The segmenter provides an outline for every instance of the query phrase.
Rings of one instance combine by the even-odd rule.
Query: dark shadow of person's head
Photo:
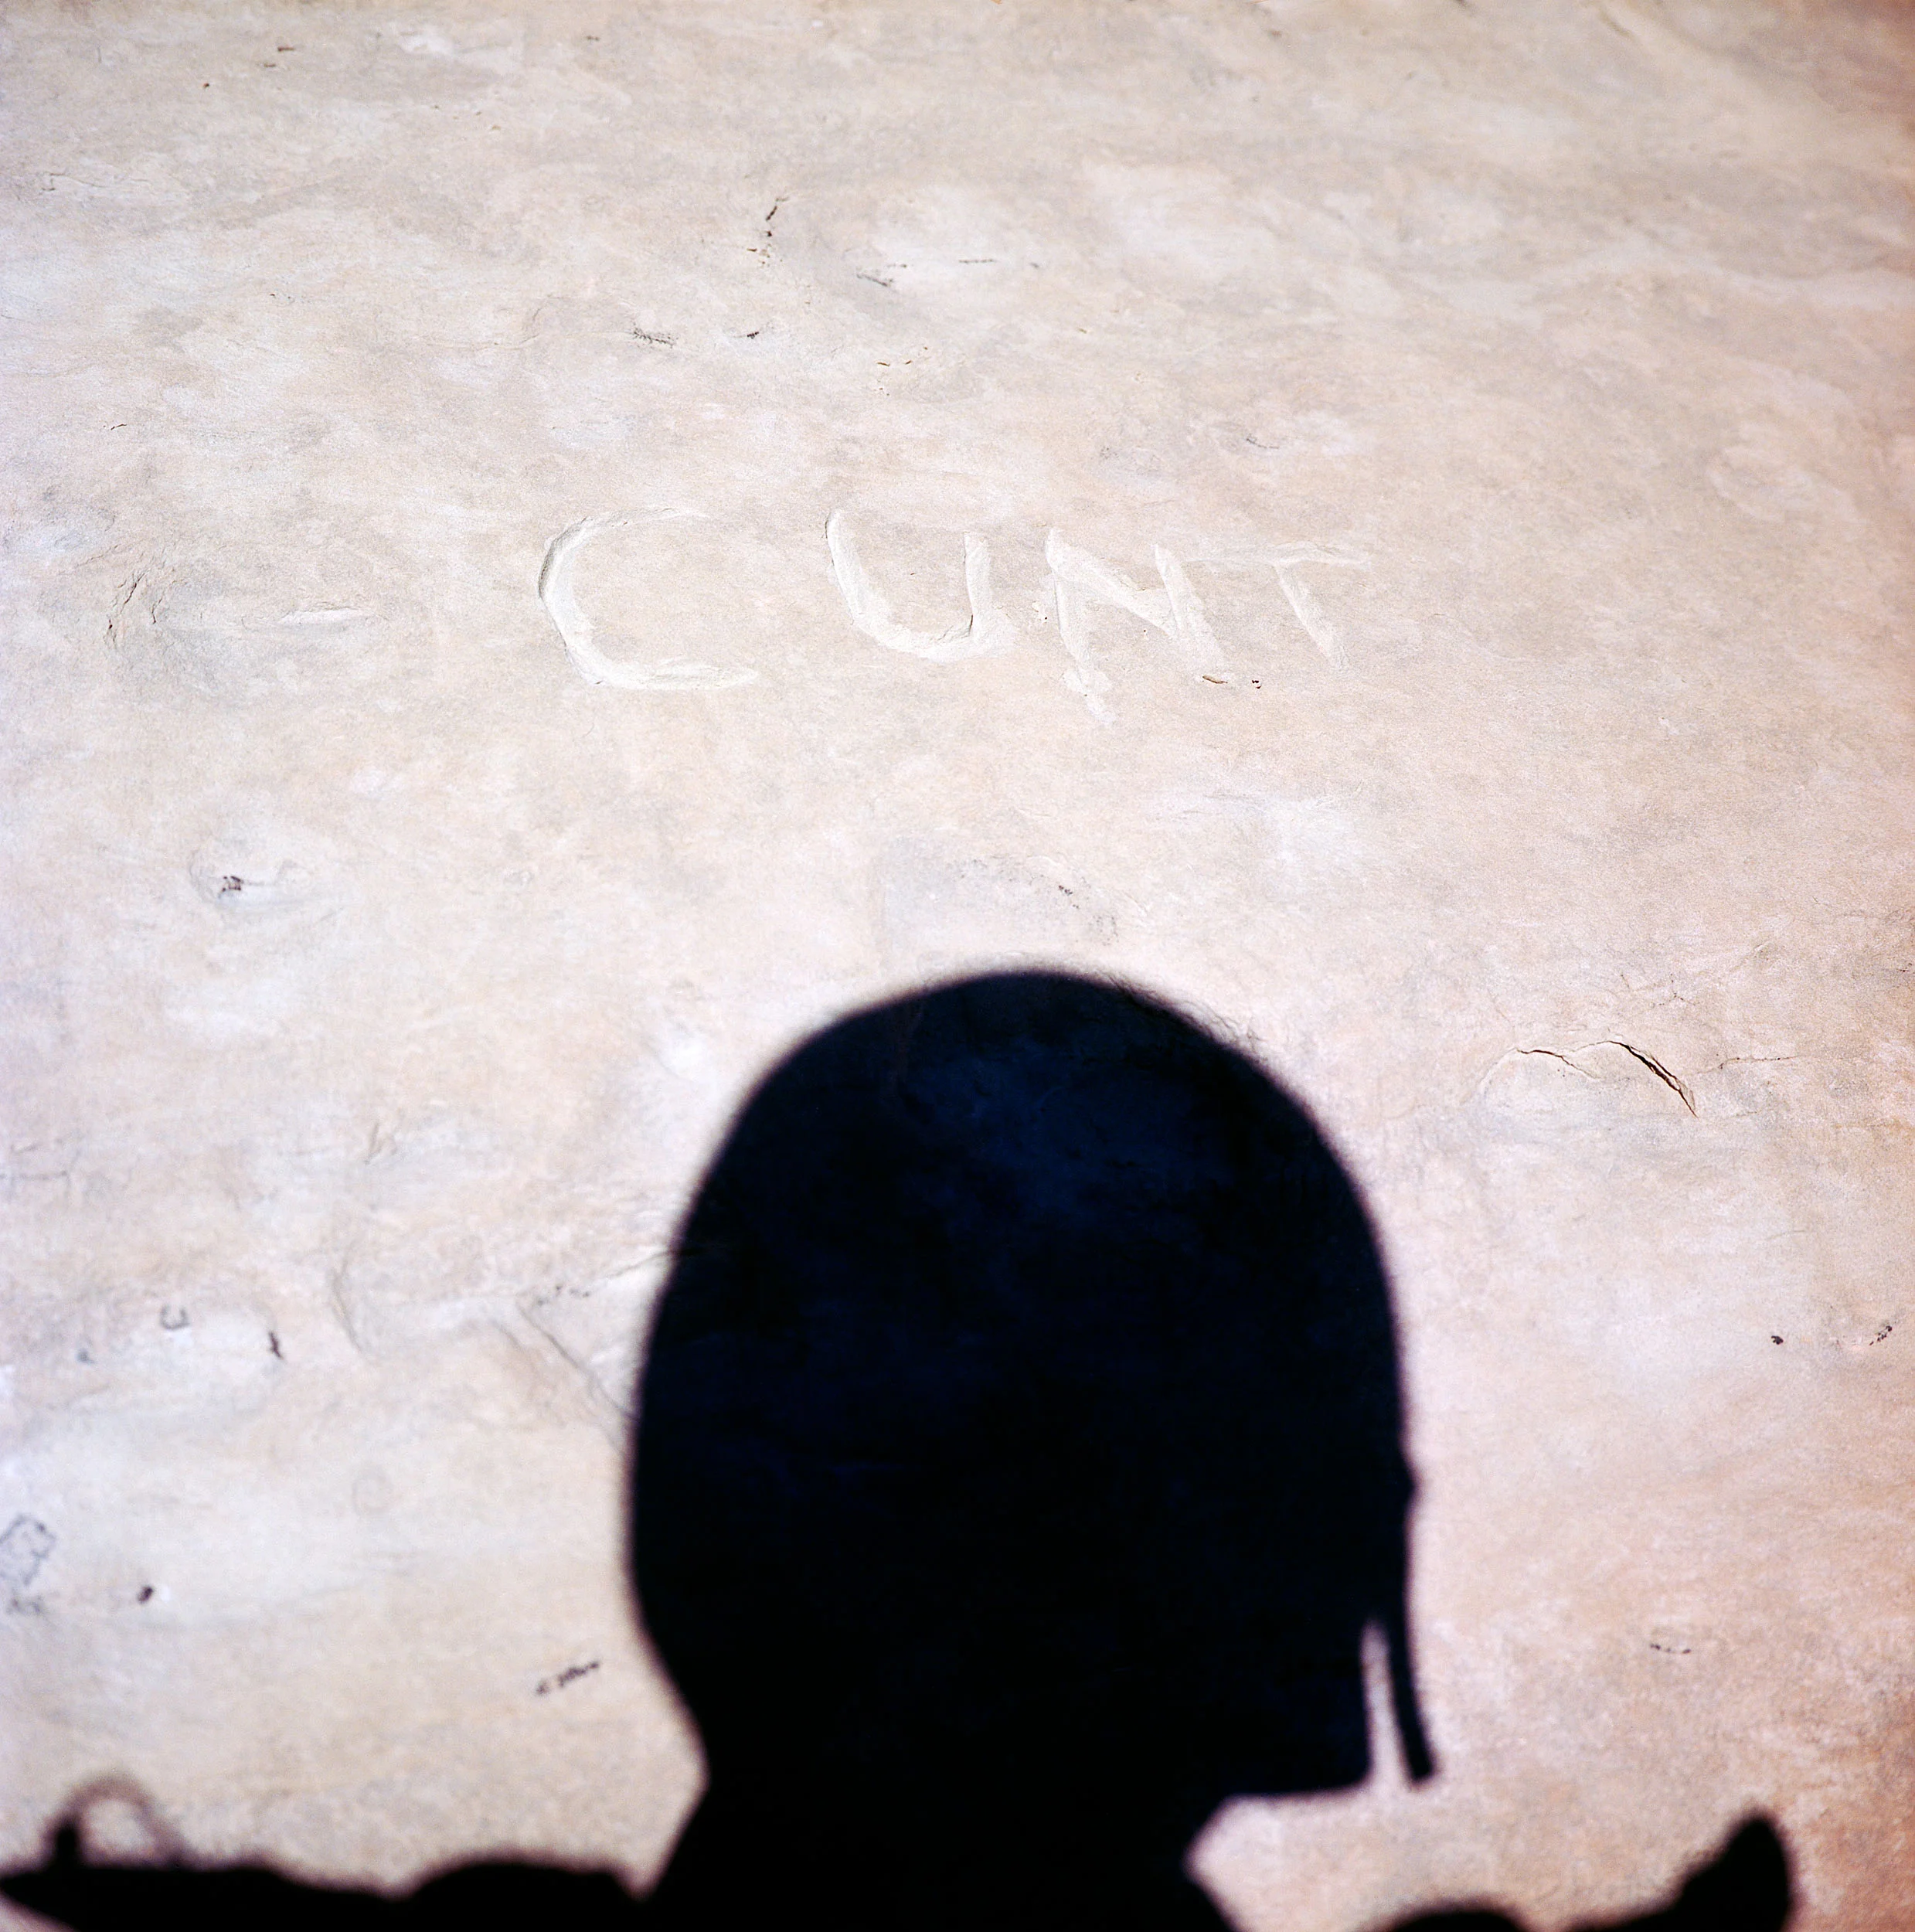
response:
[[[297,1880],[264,1866],[94,1862],[82,1845],[87,1807],[105,1795],[149,1804],[119,1780],[77,1791],[38,1866],[0,1873],[0,1890],[81,1932],[176,1924],[440,1932],[508,1919],[606,1932],[830,1924],[841,1931],[1218,1927],[1181,1864],[1189,1841],[1223,1798],[1347,1787],[1370,1763],[1359,1651],[1366,1626],[1389,1640],[1396,1716],[1411,1772],[1428,1769],[1410,1679],[1403,1615],[1407,1473],[1389,1296],[1374,1243],[1352,1187],[1305,1114],[1243,1059],[1148,1000],[1067,978],[1026,975],[969,982],[849,1019],[787,1060],[747,1104],[687,1219],[642,1386],[632,1555],[645,1618],[704,1735],[712,1785],[657,1893],[638,1905],[614,1875],[498,1855],[438,1873],[404,1898]],[[1767,1820],[1751,1819],[1664,1909],[1614,1932],[1779,1932],[1792,1907],[1787,1852]],[[1521,1932],[1487,1905],[1402,1923],[1398,1932]]]
[[[787,1059],[745,1106],[693,1206],[655,1324],[641,1391],[631,1554],[645,1621],[702,1736],[711,1785],[657,1900],[669,1913],[828,1907],[840,1924],[1203,1923],[1209,1908],[1181,1872],[1187,1845],[1224,1798],[1350,1786],[1371,1762],[1360,1652],[1366,1628],[1386,1636],[1406,1762],[1428,1767],[1410,1676],[1403,1614],[1408,1474],[1389,1296],[1374,1239],[1351,1184],[1306,1114],[1243,1056],[1137,994],[1060,975],[975,979],[854,1015]]]

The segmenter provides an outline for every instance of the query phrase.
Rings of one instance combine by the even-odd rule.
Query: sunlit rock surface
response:
[[[1227,1809],[1195,1854],[1203,1882],[1243,1927],[1338,1932],[1471,1899],[1549,1927],[1651,1905],[1750,1811],[1772,1816],[1794,1859],[1801,1932],[1891,1932],[1913,1917],[1915,886],[1909,565],[1915,494],[1910,16],[1890,5],[966,0],[529,7],[15,7],[5,22],[6,1219],[0,1645],[8,1862],[91,1780],[132,1779],[196,1854],[388,1884],[499,1847],[655,1873],[699,1786],[697,1748],[636,1634],[622,1570],[622,1487],[636,1347],[677,1216],[749,1083],[807,1031],[869,999],[979,964],[1058,964],[1145,985],[1253,1053],[1315,1107],[1365,1193],[1392,1266],[1420,1479],[1414,1611],[1439,1777],[1412,1791],[1389,1756],[1354,1794]]]

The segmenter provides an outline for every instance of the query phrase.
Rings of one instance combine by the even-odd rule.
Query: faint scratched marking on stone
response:
[[[23,1513],[17,1515],[0,1539],[0,1587],[7,1590],[11,1610],[36,1613],[40,1605],[22,1596],[57,1543],[57,1537],[44,1523]]]
[[[826,536],[836,580],[855,628],[883,647],[941,664],[1009,651],[1017,641],[1016,629],[998,609],[993,598],[990,552],[984,538],[972,533],[964,535],[965,582],[970,615],[938,634],[914,631],[894,621],[888,600],[869,581],[842,512],[835,512],[827,519]]]
[[[1154,549],[1153,562],[1158,572],[1172,621],[1172,635],[1185,646],[1187,655],[1199,649],[1206,653],[1215,652],[1218,642],[1208,621],[1202,602],[1190,583],[1184,562],[1160,545]]]
[[[1299,624],[1333,669],[1348,669],[1348,660],[1341,635],[1305,582],[1296,574],[1301,566],[1322,566],[1366,571],[1370,565],[1362,557],[1325,547],[1301,543],[1282,546],[1268,553],[1253,556],[1213,556],[1189,560],[1216,567],[1273,570]]]
[[[1099,604],[1135,615],[1173,645],[1186,672],[1214,685],[1237,682],[1216,668],[1219,643],[1189,573],[1192,564],[1218,570],[1271,570],[1304,632],[1334,669],[1349,668],[1342,634],[1298,570],[1308,566],[1367,570],[1366,560],[1318,545],[1297,543],[1264,550],[1182,556],[1159,544],[1151,549],[1159,587],[1142,586],[1052,529],[1043,545],[1062,644],[1069,662],[1064,682],[1100,721],[1108,721],[1111,679],[1091,648],[1089,611]],[[1019,631],[995,600],[991,547],[981,535],[967,532],[963,539],[968,616],[935,632],[903,624],[866,568],[843,510],[827,517],[825,534],[835,579],[854,628],[883,648],[941,665],[1005,653],[1018,644]],[[614,659],[597,646],[594,625],[576,598],[571,576],[577,552],[605,530],[702,515],[700,512],[658,508],[632,518],[595,515],[570,525],[549,543],[537,582],[538,594],[575,668],[588,682],[653,692],[727,689],[753,681],[758,674],[750,666],[722,666],[682,658],[638,661]],[[363,614],[298,614],[301,618]]]
[[[667,658],[650,662],[620,662],[607,657],[595,644],[594,625],[577,603],[572,586],[573,561],[580,549],[607,529],[701,515],[695,512],[662,509],[631,519],[605,515],[588,517],[571,525],[553,538],[547,546],[537,583],[537,594],[558,631],[573,666],[587,682],[627,689],[662,692],[728,689],[755,681],[757,672],[750,667],[726,667],[682,658]]]
[[[1087,611],[1092,600],[1129,611],[1172,641],[1189,668],[1198,671],[1217,649],[1217,641],[1182,561],[1159,545],[1152,556],[1163,586],[1161,590],[1142,588],[1091,554],[1066,543],[1054,529],[1047,536],[1044,556],[1052,570],[1060,638],[1072,665],[1064,675],[1066,686],[1084,697],[1094,716],[1107,716],[1103,699],[1111,688],[1110,679],[1093,658],[1089,645]]]
[[[1609,1039],[1598,1043],[1617,1047],[1633,1057],[1677,1095],[1692,1117],[1697,1114],[1692,1090],[1689,1085],[1652,1055],[1628,1043],[1616,1039]]]
[[[600,1669],[600,1661],[594,1659],[583,1664],[569,1666],[553,1676],[543,1679],[538,1684],[535,1694],[543,1697]]]
[[[326,909],[328,890],[309,867],[294,859],[282,859],[269,871],[257,846],[250,851],[224,841],[195,853],[188,866],[188,876],[199,897],[230,915],[284,916]]]
[[[185,1307],[162,1306],[159,1318],[161,1328],[168,1332],[178,1332],[190,1327],[190,1318]]]
[[[158,624],[158,600],[148,571],[138,569],[120,587],[104,630],[108,646],[118,647],[124,644],[129,611],[135,597],[144,589],[150,624]]]
[[[1856,1352],[1876,1346],[1886,1340],[1894,1331],[1894,1323],[1883,1320],[1871,1333],[1838,1338],[1838,1345],[1849,1352]]]
[[[1599,1078],[1578,1063],[1577,1056],[1608,1046],[1624,1052],[1674,1094],[1692,1117],[1699,1117],[1692,1087],[1653,1055],[1628,1043],[1607,1037],[1565,1050],[1539,1048],[1515,1048],[1499,1056],[1482,1076],[1475,1090],[1480,1096],[1498,1069],[1509,1060],[1541,1057],[1555,1060],[1586,1080],[1594,1083]]]
[[[1218,641],[1187,573],[1189,562],[1225,568],[1272,568],[1299,622],[1329,663],[1338,670],[1348,668],[1339,634],[1306,585],[1296,575],[1297,567],[1307,563],[1366,569],[1362,560],[1308,545],[1290,545],[1264,556],[1179,557],[1160,545],[1154,548],[1153,561],[1162,583],[1162,590],[1143,588],[1088,553],[1067,543],[1055,529],[1047,536],[1045,556],[1053,573],[1061,640],[1072,664],[1065,677],[1067,686],[1084,697],[1094,716],[1104,718],[1111,682],[1090,650],[1087,612],[1092,600],[1129,611],[1172,641],[1189,668],[1199,674],[1218,649]]]
[[[1301,624],[1329,663],[1337,669],[1347,668],[1347,660],[1339,634],[1308,586],[1297,577],[1294,568],[1277,568],[1278,582]],[[1318,562],[1331,560],[1318,557],[1308,560]]]
[[[1062,645],[1070,661],[1064,681],[1099,720],[1108,720],[1111,679],[1091,647],[1089,612],[1096,604],[1123,610],[1138,617],[1172,644],[1187,672],[1213,685],[1236,682],[1216,672],[1219,641],[1189,573],[1192,563],[1219,570],[1271,570],[1301,627],[1333,668],[1349,668],[1341,634],[1298,571],[1306,565],[1367,570],[1366,560],[1320,546],[1294,543],[1267,551],[1181,556],[1159,544],[1151,552],[1161,587],[1139,584],[1053,529],[1043,546]],[[882,646],[934,662],[948,663],[1009,650],[1019,634],[993,599],[990,549],[981,536],[968,532],[964,539],[969,617],[937,633],[913,630],[894,620],[889,602],[871,580],[842,511],[833,512],[826,522],[826,536],[835,576],[854,627]],[[1035,613],[1041,621],[1046,612],[1041,600]]]
[[[1102,720],[1110,715],[1104,701],[1112,682],[1090,653],[1087,614],[1091,599],[1128,611],[1157,630],[1183,643],[1168,592],[1144,590],[1084,551],[1066,543],[1054,529],[1047,536],[1044,556],[1052,570],[1060,638],[1071,666],[1065,674],[1066,686],[1083,696],[1093,716]]]
[[[671,1250],[661,1247],[588,1284],[560,1284],[521,1297],[519,1311],[545,1342],[579,1379],[593,1414],[612,1442],[621,1445],[629,1437],[638,1367],[638,1338],[647,1328],[649,1306],[662,1287],[671,1261]],[[676,1055],[665,1060],[671,1067]]]

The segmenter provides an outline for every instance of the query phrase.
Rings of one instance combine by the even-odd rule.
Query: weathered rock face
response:
[[[0,1479],[9,1860],[28,1859],[72,1789],[109,1774],[135,1780],[198,1853],[389,1882],[499,1846],[656,1872],[699,1784],[697,1747],[635,1632],[622,1566],[622,1488],[638,1343],[675,1220],[753,1080],[811,1029],[883,995],[980,965],[1056,965],[1147,987],[1249,1050],[1314,1108],[1363,1192],[1390,1264],[1417,1476],[1413,1606],[1438,1778],[1226,1809],[1194,1867],[1241,1925],[1332,1932],[1471,1897],[1551,1926],[1651,1903],[1749,1811],[1771,1815],[1794,1858],[1801,1932],[1887,1932],[1910,1920],[1915,1056],[1909,570],[1915,493],[1910,19],[1893,6],[979,0],[392,10],[25,5],[5,23],[11,220],[6,336],[8,1431]]]

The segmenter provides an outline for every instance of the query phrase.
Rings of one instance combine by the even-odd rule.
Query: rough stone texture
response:
[[[7,1246],[1,1646],[9,1862],[85,1780],[130,1776],[199,1852],[387,1880],[500,1845],[656,1869],[698,1784],[696,1750],[634,1634],[621,1573],[620,1494],[633,1348],[675,1216],[747,1083],[806,1029],[877,995],[983,961],[1035,960],[1134,978],[1246,1043],[1318,1111],[1366,1192],[1393,1266],[1421,1481],[1416,1607],[1440,1779],[1226,1812],[1196,1866],[1245,1928],[1354,1929],[1444,1900],[1492,1898],[1544,1927],[1650,1903],[1748,1810],[1771,1813],[1797,1861],[1801,1932],[1888,1932],[1913,1920],[1914,900],[1910,665],[1912,19],[1896,7],[1560,0],[1054,0],[439,7],[15,7],[5,25]],[[999,623],[964,624],[966,532],[988,544]],[[551,540],[593,516],[570,559],[536,589]]]

